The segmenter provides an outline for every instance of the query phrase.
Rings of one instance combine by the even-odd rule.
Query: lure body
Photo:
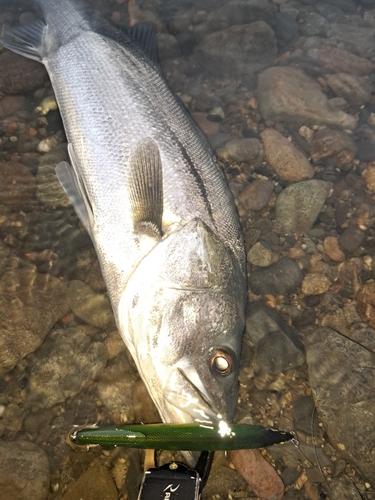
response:
[[[72,441],[78,445],[90,445],[119,446],[133,448],[196,451],[220,451],[240,449],[261,448],[291,440],[293,435],[286,432],[264,427],[240,424],[227,425],[222,421],[220,425],[184,424],[174,424],[126,425],[122,426],[82,428],[73,432],[71,436]]]

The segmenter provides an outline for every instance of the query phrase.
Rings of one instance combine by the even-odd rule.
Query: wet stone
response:
[[[365,233],[358,226],[353,224],[348,226],[341,235],[339,239],[339,243],[341,248],[345,251],[349,253],[353,253],[363,242],[365,237]]]
[[[336,23],[331,23],[327,33],[329,37],[335,37],[339,42],[343,42],[350,51],[360,56],[371,57],[374,55],[375,51],[374,41],[375,33],[375,27],[367,27]]]
[[[49,464],[47,456],[43,450],[34,444],[26,441],[17,441],[13,442],[0,442],[0,486],[1,498],[8,500],[47,500],[49,494],[50,476]]]
[[[247,209],[256,211],[260,210],[266,206],[270,200],[274,189],[274,182],[267,180],[259,180],[257,179],[247,186],[241,191],[239,195],[239,199],[243,205]]]
[[[370,326],[375,327],[375,283],[367,283],[361,287],[358,291],[356,298],[357,298],[357,309],[363,321],[367,322]]]
[[[293,416],[295,429],[302,431],[308,435],[316,436],[318,433],[318,420],[315,414],[315,404],[314,399],[310,396],[301,396],[293,403]]]
[[[316,35],[321,36],[325,36],[329,26],[329,23],[326,18],[314,12],[310,12],[303,20],[303,21],[300,25],[301,33],[307,36],[312,36]]]
[[[375,381],[375,354],[344,336],[335,331],[328,328],[321,328],[311,327],[304,332],[306,354],[309,373],[309,378],[318,412],[331,442],[340,450],[340,454],[352,463],[371,483],[375,485],[375,475],[373,465],[375,458],[375,439],[373,433],[368,431],[372,426],[375,416],[375,397],[373,389]]]
[[[276,220],[280,225],[283,232],[287,234],[305,234],[312,227],[324,205],[326,199],[329,193],[329,185],[327,182],[313,179],[313,180],[299,182],[288,187],[280,193],[276,203]]]
[[[294,333],[293,329],[287,324],[275,310],[270,308],[259,302],[250,304],[246,318],[246,330],[251,340],[255,347],[256,353],[254,360],[256,372],[263,373],[278,374],[287,370],[301,366],[304,362],[303,346]]]
[[[217,150],[217,154],[219,158],[225,161],[232,162],[236,162],[241,163],[241,162],[253,164],[258,160],[257,164],[262,161],[263,152],[261,144],[259,140],[255,138],[248,138],[246,139],[234,139],[228,142],[227,143],[224,148]]]
[[[272,18],[272,8],[267,0],[230,0],[215,12],[213,17],[210,23],[210,27],[216,31],[235,25],[248,24],[257,21],[263,21],[269,24]]]
[[[277,40],[278,46],[282,47],[292,40],[299,32],[299,25],[297,21],[293,17],[286,13],[280,12],[276,12],[274,15],[274,21],[272,25]]]
[[[316,81],[309,77],[301,70],[289,67],[271,67],[262,72],[259,76],[258,90],[259,108],[261,114],[265,120],[272,120],[278,122],[296,122],[301,125],[314,124],[320,125],[323,124],[336,126],[342,128],[353,129],[356,125],[356,120],[354,116],[346,114],[342,111],[334,111],[329,108],[327,96],[321,90],[320,86]]]
[[[354,159],[357,148],[352,138],[344,132],[339,130],[327,128],[319,131],[313,137],[311,144],[311,158],[314,163],[321,161],[328,162],[335,165],[342,165],[350,163]]]
[[[0,121],[7,117],[12,115],[15,113],[24,105],[25,99],[23,96],[5,95],[0,101]]]
[[[314,170],[310,163],[304,154],[299,151],[288,139],[274,129],[269,128],[265,130],[260,134],[262,139],[265,151],[265,157],[267,161],[276,174],[283,179],[293,182],[297,182],[306,179],[311,179],[314,175]]]
[[[96,463],[81,475],[76,482],[72,482],[69,486],[68,489],[62,498],[62,500],[79,500],[83,499],[88,500],[118,500],[118,493],[114,482],[110,472],[106,466],[100,463]]]
[[[76,395],[88,384],[92,383],[104,367],[107,360],[107,350],[104,344],[100,342],[94,342],[77,327],[73,328],[57,329],[50,334],[41,348],[40,359],[33,367],[28,383],[28,390],[30,401],[41,407],[50,407]]]
[[[95,293],[88,285],[81,281],[77,280],[74,280],[69,283],[67,295],[69,305],[74,314],[87,323],[100,328],[104,328],[114,322],[113,312],[107,295],[100,293]]]
[[[263,21],[256,21],[255,23],[235,26],[207,35],[203,39],[195,49],[193,53],[193,58],[205,66],[206,70],[216,76],[235,76],[239,77],[245,74],[253,73],[270,65],[274,61],[277,51],[277,45],[275,36],[271,27]]]
[[[306,295],[318,295],[322,294],[328,290],[331,285],[331,282],[328,277],[322,274],[316,273],[308,273],[304,278],[302,285],[302,293]]]
[[[326,237],[323,244],[325,253],[327,254],[329,258],[336,262],[343,262],[345,259],[345,255],[340,248],[339,245],[338,241],[336,237],[335,237],[330,236]]]
[[[319,50],[318,58],[324,65],[326,69],[334,73],[347,73],[347,74],[363,76],[370,74],[374,69],[374,64],[367,59],[356,55],[343,49],[325,45],[323,45]]]
[[[328,85],[336,95],[343,98],[352,105],[361,106],[366,103],[371,99],[372,87],[368,80],[362,77],[345,73],[336,73],[328,76],[327,81]]]
[[[35,195],[37,186],[35,178],[30,171],[29,168],[22,164],[14,161],[0,163],[0,184],[1,188],[0,193],[0,211],[29,211],[35,209],[37,205],[37,201]]]
[[[293,260],[286,257],[281,259],[277,262],[265,268],[256,270],[251,273],[249,282],[252,290],[255,294],[260,295],[272,294],[273,295],[285,295],[294,291],[301,285],[303,277],[302,272],[297,263]]]
[[[43,65],[33,60],[24,57],[10,51],[6,51],[0,55],[0,65],[1,69],[0,82],[0,92],[14,95],[25,94],[42,86],[47,80],[47,73]]]
[[[167,33],[157,33],[157,45],[158,57],[160,61],[162,61],[169,58],[178,57],[181,53],[180,45],[176,38],[172,35]]]
[[[247,255],[247,259],[251,264],[262,267],[266,267],[270,265],[278,260],[278,255],[271,250],[267,244],[258,242],[252,246]]]

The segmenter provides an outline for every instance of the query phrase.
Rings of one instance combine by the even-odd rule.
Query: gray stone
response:
[[[161,61],[166,59],[180,56],[181,52],[180,45],[177,39],[173,35],[166,33],[157,33],[157,45],[158,57]]]
[[[268,245],[257,242],[250,249],[247,255],[247,259],[251,264],[262,267],[266,267],[270,265],[278,260],[278,255],[271,250]]]
[[[330,24],[327,34],[329,37],[333,37],[337,40],[343,42],[350,51],[363,57],[372,57],[375,53],[375,46],[374,42],[375,34],[375,27],[363,27],[347,24]]]
[[[273,181],[256,179],[251,183],[243,189],[239,195],[239,199],[243,205],[247,209],[256,211],[260,210],[266,206],[270,200],[274,189],[274,185]]]
[[[313,179],[296,183],[288,187],[279,194],[276,204],[276,221],[280,224],[282,232],[286,234],[306,234],[313,225],[323,207],[331,186],[327,182]]]
[[[214,13],[210,26],[215,30],[221,30],[234,25],[248,24],[257,21],[263,21],[269,24],[272,18],[272,8],[267,0],[230,0]]]
[[[46,340],[41,349],[40,360],[33,366],[28,385],[29,400],[41,407],[50,407],[57,403],[63,402],[79,393],[85,385],[93,382],[104,367],[106,363],[108,355],[107,349],[104,343],[92,342],[91,338],[78,328],[59,329],[52,332]]]
[[[69,305],[74,314],[87,323],[100,328],[105,328],[111,324],[114,326],[114,319],[112,309],[107,295],[103,293],[96,293],[84,282],[78,280],[74,280],[69,283],[67,295]]]
[[[318,433],[318,420],[315,415],[315,404],[312,396],[301,396],[293,403],[293,407],[294,429],[302,431],[308,435],[316,436]]]
[[[328,72],[339,73],[341,72],[354,75],[364,76],[370,74],[374,69],[374,64],[366,58],[358,56],[352,53],[337,47],[326,45],[322,45],[318,53],[318,59],[324,66]]]
[[[274,14],[274,22],[272,25],[277,40],[278,46],[282,47],[292,40],[299,32],[299,25],[297,21],[291,16],[288,13],[278,12]]]
[[[316,124],[320,125],[322,124],[331,125],[346,129],[354,129],[356,125],[356,118],[341,111],[334,111],[329,107],[327,96],[322,92],[319,84],[308,76],[301,70],[290,67],[272,67],[265,70],[259,75],[258,86],[259,110],[264,119],[275,121],[296,122],[301,125]]]
[[[266,268],[258,269],[252,272],[250,276],[249,282],[251,289],[255,294],[262,295],[270,294],[275,295],[285,295],[293,292],[301,285],[303,278],[302,272],[297,263],[293,260],[285,257]]]
[[[291,328],[279,315],[275,310],[270,308],[259,302],[250,305],[247,315],[246,322],[246,329],[255,348],[256,353],[254,360],[256,371],[263,373],[277,374],[302,365],[305,359],[303,351],[303,347]]]
[[[307,36],[314,36],[316,35],[321,36],[325,36],[329,27],[329,23],[326,18],[314,12],[310,12],[303,21],[300,26],[302,33]]]
[[[50,275],[38,273],[34,265],[25,260],[15,256],[5,246],[1,253],[0,280],[0,375],[12,369],[19,361],[39,347],[47,334],[56,322],[70,311],[66,298],[67,287],[65,282]]]
[[[329,328],[319,328],[313,327],[304,331],[306,355],[309,373],[309,379],[320,418],[332,443],[340,449],[340,454],[348,460],[374,485],[375,481],[375,473],[373,465],[375,458],[375,436],[371,431],[375,417],[375,393],[373,389],[375,385],[375,353],[354,342],[348,338]]]
[[[357,149],[352,137],[342,131],[335,129],[325,128],[327,129],[320,130],[315,134],[311,142],[310,154],[313,162],[323,161],[335,165],[344,165],[349,163],[354,159]]]
[[[230,141],[231,140],[231,136],[229,134],[223,133],[218,132],[207,137],[213,150],[224,147],[226,143]]]
[[[260,156],[260,162],[263,156],[263,152],[261,143],[258,139],[254,138],[249,138],[245,139],[237,138],[230,141],[226,144],[224,148],[217,150],[217,154],[219,158],[225,161],[231,162],[246,163],[254,164]]]
[[[25,94],[42,86],[47,81],[48,77],[47,73],[43,65],[33,60],[24,57],[10,51],[6,51],[0,55],[0,65],[1,69],[0,80],[0,92],[7,94]]]
[[[195,49],[192,56],[194,60],[203,65],[207,71],[217,76],[224,76],[239,77],[256,72],[272,64],[277,54],[277,45],[275,36],[271,27],[263,21],[258,21],[250,24],[235,26],[207,35],[203,39]]]
[[[341,235],[339,239],[339,243],[342,249],[347,252],[352,253],[364,242],[365,232],[356,225],[351,223],[344,231]]]
[[[367,102],[370,101],[372,93],[372,86],[366,78],[355,75],[351,75],[346,73],[336,73],[327,77],[327,81],[328,85],[336,95],[343,98],[352,105],[361,106]]]
[[[43,450],[31,442],[23,441],[17,441],[13,442],[0,442],[0,497],[5,500],[47,500],[49,495],[50,475],[49,464],[47,456]]]

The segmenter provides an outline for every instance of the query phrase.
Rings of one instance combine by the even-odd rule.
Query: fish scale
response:
[[[58,177],[94,243],[119,330],[164,421],[169,422],[193,422],[200,418],[216,420],[233,418],[237,397],[237,381],[246,302],[245,251],[236,208],[223,172],[207,140],[169,88],[155,61],[155,35],[150,25],[140,25],[123,31],[78,0],[38,0],[45,22],[38,21],[27,27],[9,29],[5,46],[21,54],[41,61],[47,68],[65,128],[71,163],[62,162],[56,168]]]

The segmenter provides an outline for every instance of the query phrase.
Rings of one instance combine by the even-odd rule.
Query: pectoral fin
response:
[[[56,172],[58,179],[69,198],[78,216],[88,233],[92,236],[93,218],[92,206],[91,205],[83,182],[79,174],[77,167],[74,152],[70,143],[68,146],[68,150],[72,163],[73,167],[67,162],[64,161],[59,163],[56,167]]]
[[[131,203],[133,226],[135,231],[156,238],[160,238],[162,231],[163,197],[163,190],[162,167],[159,149],[154,140],[150,139],[145,139],[138,143],[131,153],[129,163],[129,175],[128,180],[129,196]]]

